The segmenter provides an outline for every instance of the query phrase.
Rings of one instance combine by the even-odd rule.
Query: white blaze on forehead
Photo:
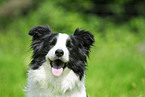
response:
[[[57,43],[56,44],[59,48],[57,49],[61,48],[60,49],[64,47],[65,45],[66,47],[66,42],[69,37],[69,35],[65,34],[59,33],[57,39]]]
[[[57,37],[57,41],[53,48],[51,48],[46,57],[47,58],[53,61],[53,59],[54,61],[56,57],[55,52],[58,48],[59,49],[63,50],[64,53],[61,59],[62,61],[67,62],[69,61],[69,52],[66,46],[67,39],[69,39],[69,35],[65,34],[59,33]]]

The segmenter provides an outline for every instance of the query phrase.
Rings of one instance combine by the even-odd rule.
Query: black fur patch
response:
[[[45,58],[45,57],[50,49],[55,45],[56,39],[57,34],[53,34],[50,28],[48,27],[50,26],[44,26],[40,25],[42,26],[37,26],[33,28],[29,31],[29,35],[33,36],[32,43],[31,48],[32,46],[33,51],[33,55],[32,58],[33,58],[30,64],[30,67],[33,69],[38,69],[42,64],[43,63],[46,61]]]
[[[92,46],[94,42],[94,38],[92,34],[90,32],[82,30],[76,29],[76,32],[75,30],[74,35],[70,36],[70,43],[69,43],[71,48],[68,47],[70,54],[70,59],[68,63],[68,68],[69,68],[74,71],[74,72],[80,76],[80,80],[82,78],[86,69],[86,61],[87,63],[86,57],[88,56],[90,47]]]

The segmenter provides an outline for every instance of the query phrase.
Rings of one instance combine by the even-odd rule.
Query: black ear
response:
[[[95,42],[94,37],[89,31],[81,30],[77,28],[74,33],[74,37],[75,35],[79,43],[80,48],[81,47],[84,48],[86,54],[88,54],[90,48],[93,44]]]
[[[52,32],[52,31],[49,26],[46,26],[41,25],[34,27],[30,30],[28,34],[34,37],[32,38],[34,39],[38,38],[38,39],[47,34],[53,33]]]

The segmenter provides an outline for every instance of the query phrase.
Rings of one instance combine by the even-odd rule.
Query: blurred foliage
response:
[[[57,0],[57,4],[62,6],[66,9],[70,11],[70,10],[73,11],[82,12],[87,14],[91,14],[105,18],[107,18],[111,19],[117,23],[119,23],[129,20],[134,17],[139,16],[145,17],[145,1],[143,0],[60,0],[62,1],[58,0]]]
[[[144,61],[145,53],[145,30],[144,7],[144,1],[128,0],[112,0],[106,1],[96,0],[54,0],[40,0],[1,0],[0,3],[0,97],[24,97],[24,93],[23,89],[26,83],[26,73],[28,69],[28,65],[31,59],[31,51],[30,49],[31,37],[29,37],[27,33],[33,27],[37,25],[49,25],[52,29],[53,32],[64,32],[70,34],[72,34],[76,28],[80,27],[89,31],[93,33],[95,37],[96,42],[90,53],[90,57],[88,61],[88,70],[86,73],[86,82],[87,92],[90,97],[145,97],[145,59]],[[127,5],[131,5],[138,7],[132,8],[133,14],[130,14],[125,8],[125,6],[131,8]],[[134,12],[139,14],[134,14]]]
[[[30,12],[37,9],[38,7],[44,0],[39,1],[41,0],[6,0],[4,3],[4,0],[1,4],[0,2],[0,23],[1,27],[0,28],[3,29],[11,22],[13,22],[13,21],[17,19],[15,18],[20,18],[20,17],[28,15],[29,13]]]
[[[100,16],[101,17],[104,19],[108,19],[113,21],[117,23],[121,23],[129,20],[135,17],[137,17],[139,16],[144,18],[145,16],[145,1],[143,0],[105,0],[54,0],[56,1],[50,0],[51,1],[55,2],[55,4],[59,7],[61,7],[67,11],[74,12],[74,11],[77,12],[82,13],[86,15]],[[0,25],[2,25],[2,29],[4,27],[10,22],[16,18],[23,16],[26,16],[30,12],[37,9],[45,0],[7,0],[4,3],[4,0],[1,0],[0,5],[1,5],[0,10]]]

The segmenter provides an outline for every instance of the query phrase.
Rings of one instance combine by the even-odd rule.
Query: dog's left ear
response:
[[[83,47],[85,50],[86,54],[88,54],[90,48],[93,44],[95,42],[94,37],[89,31],[81,30],[77,28],[74,33],[74,37],[75,35],[77,39],[78,39],[80,47]]]
[[[34,27],[30,30],[28,34],[34,37],[32,38],[34,39],[39,39],[45,35],[48,34],[52,33],[52,31],[49,26],[46,26],[41,25]]]

